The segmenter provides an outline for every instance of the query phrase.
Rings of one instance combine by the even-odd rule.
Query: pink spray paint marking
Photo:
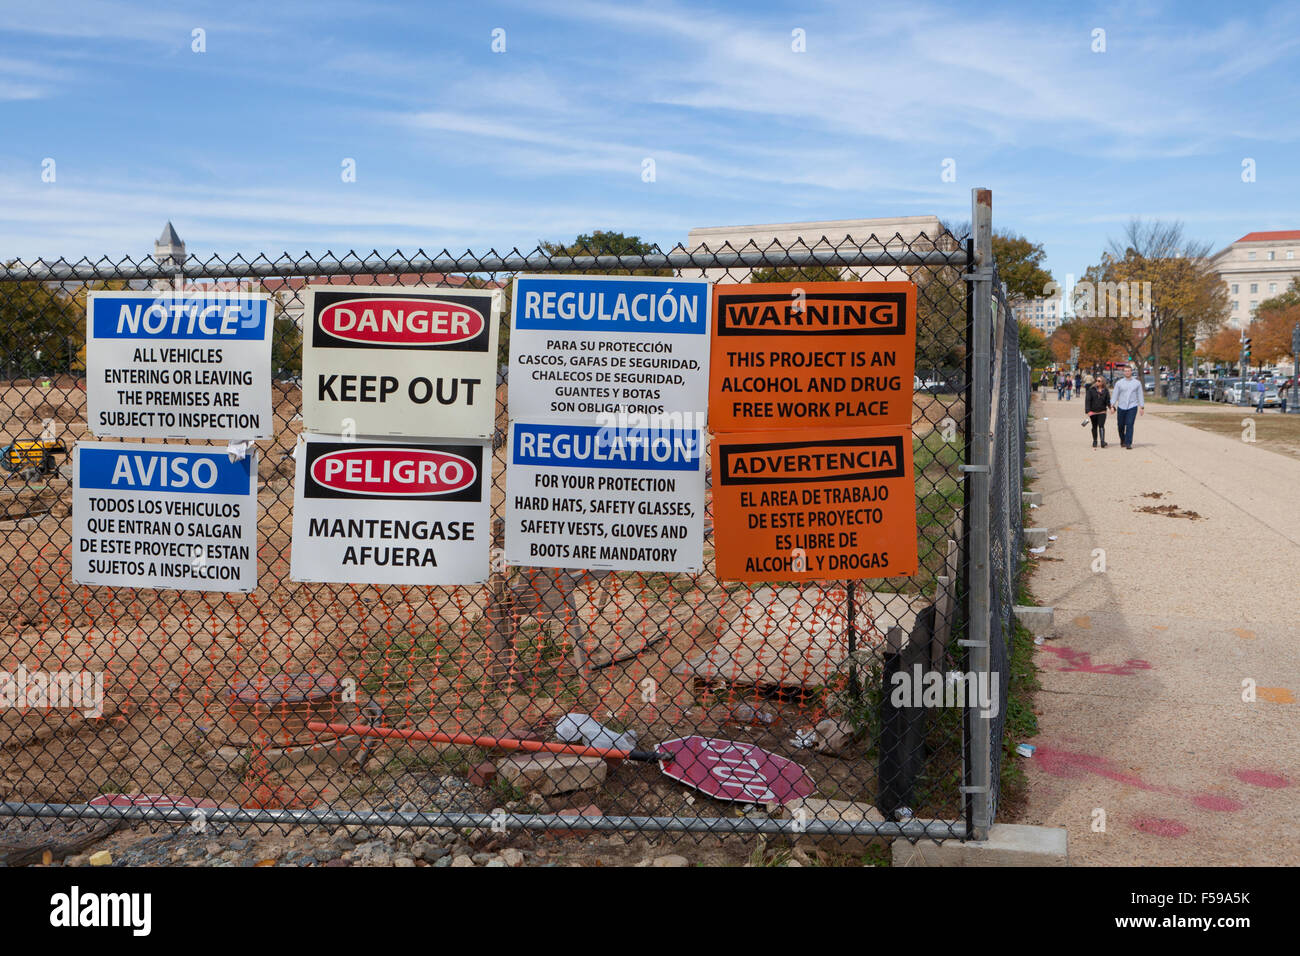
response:
[[[1237,800],[1217,794],[1206,793],[1196,795],[1192,800],[1193,804],[1202,809],[1225,812],[1234,812],[1243,809],[1245,805]]]
[[[1088,754],[1061,750],[1048,746],[1040,745],[1034,755],[1034,759],[1045,772],[1054,776],[1068,778],[1094,774],[1121,784],[1149,792],[1163,793],[1175,796],[1189,796],[1177,788],[1153,784],[1134,774],[1115,769],[1112,763],[1104,758]],[[1191,803],[1201,809],[1223,812],[1235,812],[1244,808],[1244,804],[1234,799],[1216,794],[1204,793],[1190,796]]]
[[[1159,836],[1175,838],[1183,836],[1189,831],[1187,827],[1178,821],[1160,818],[1140,818],[1134,821],[1134,828],[1142,832]]]
[[[1043,645],[1042,650],[1055,654],[1063,660],[1066,665],[1058,669],[1062,672],[1075,672],[1124,676],[1130,676],[1137,671],[1151,669],[1152,665],[1147,661],[1139,659],[1130,659],[1121,664],[1093,664],[1090,653],[1076,651],[1067,647]]]
[[[1047,746],[1039,746],[1034,755],[1035,760],[1045,772],[1058,777],[1078,777],[1088,773],[1095,774],[1122,784],[1146,791],[1178,794],[1177,790],[1148,783],[1135,775],[1116,770],[1106,759],[1098,756],[1060,750]]]
[[[1290,780],[1282,775],[1256,770],[1237,770],[1232,772],[1236,778],[1247,784],[1254,786],[1275,789],[1284,788],[1290,786]]]

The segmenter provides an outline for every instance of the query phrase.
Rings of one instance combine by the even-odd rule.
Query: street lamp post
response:
[[[1183,317],[1180,313],[1179,318],[1178,351],[1179,365],[1177,400],[1181,401],[1184,393],[1184,341],[1183,337],[1184,331]]]
[[[1290,395],[1291,405],[1290,412],[1300,414],[1300,323],[1297,323],[1292,332],[1293,373],[1291,379]]]

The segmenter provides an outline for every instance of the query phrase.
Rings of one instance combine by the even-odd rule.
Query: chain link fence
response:
[[[1031,370],[1019,351],[1016,321],[995,268],[993,317],[994,357],[991,421],[992,441],[990,543],[990,564],[992,579],[990,609],[990,676],[998,681],[1001,706],[991,723],[990,820],[995,819],[1000,797],[1001,761],[1005,755],[1004,733],[1010,688],[1017,594],[1024,543],[1023,473],[1029,404],[1032,393],[1030,385]]]
[[[198,259],[9,263],[0,276],[0,350],[4,420],[0,673],[11,691],[42,674],[50,690],[68,675],[92,675],[98,707],[70,707],[56,696],[14,698],[0,712],[0,817],[17,826],[48,825],[51,818],[218,822],[230,825],[376,824],[558,832],[573,829],[713,835],[754,833],[947,839],[971,836],[970,768],[999,764],[1000,717],[987,755],[971,749],[969,706],[907,707],[890,698],[890,677],[914,669],[967,672],[971,548],[964,464],[970,453],[971,242],[945,232],[938,236],[823,239],[820,243],[606,255],[599,250],[471,255]],[[705,276],[714,282],[911,279],[918,289],[917,377],[912,413],[919,570],[911,578],[756,587],[716,579],[710,517],[706,515],[705,570],[697,575],[578,572],[496,565],[490,584],[477,588],[302,584],[288,578],[296,443],[302,429],[300,376],[304,294],[307,285],[501,288],[520,272]],[[85,296],[92,289],[232,288],[271,293],[277,314],[273,346],[275,439],[258,443],[258,589],[248,595],[79,586],[70,577],[71,448],[94,437],[86,422]],[[724,803],[696,793],[648,762],[546,752],[564,716],[584,713],[641,750],[691,734],[741,741],[792,761],[814,782],[813,796],[789,805]],[[1020,535],[1020,477],[1027,381],[1009,314],[999,299],[993,486],[993,669],[1006,691],[1006,648]],[[505,506],[508,301],[496,393],[492,510],[498,530]],[[407,737],[332,735],[308,728],[312,721],[364,724]],[[410,732],[456,737],[453,741],[409,739]],[[501,737],[524,742],[507,750],[490,742]]]

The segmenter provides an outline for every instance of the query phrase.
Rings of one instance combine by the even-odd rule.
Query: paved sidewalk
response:
[[[1107,421],[1109,448],[1093,450],[1080,401],[1058,402],[1054,392],[1032,403],[1042,508],[1031,510],[1031,523],[1057,536],[1039,562],[1030,584],[1040,604],[1056,606],[1056,638],[1035,649],[1042,681],[1038,751],[1028,762],[1029,800],[1023,822],[1068,828],[1071,862],[1079,865],[1300,864],[1300,466],[1300,462],[1244,442],[1174,423],[1155,405],[1136,421],[1134,450],[1120,448],[1113,413]],[[1199,514],[1199,520],[1138,512],[1141,507],[1169,505]],[[1242,702],[1245,679],[1255,680],[1257,701]],[[1093,831],[1098,809],[1105,812],[1104,832]],[[1092,570],[1104,552],[1105,572]]]

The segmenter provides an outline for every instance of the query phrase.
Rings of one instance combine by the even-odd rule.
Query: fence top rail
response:
[[[18,259],[0,266],[0,282],[117,279],[213,278],[359,275],[405,273],[577,272],[618,269],[622,270],[832,266],[852,267],[895,266],[965,266],[969,259],[965,248],[955,237],[947,237],[956,249],[939,248],[940,240],[921,236],[908,241],[898,236],[883,241],[874,236],[862,241],[846,239],[836,244],[824,238],[811,247],[801,241],[785,247],[774,242],[762,248],[752,242],[738,249],[728,243],[714,250],[705,245],[689,251],[680,245],[667,252],[613,255],[583,255],[551,254],[539,248],[527,254],[519,251],[453,254],[446,250],[430,256],[421,250],[411,257],[398,252],[386,257],[375,251],[363,256],[353,251],[338,257],[330,251],[319,257],[305,253],[297,258],[287,253],[273,260],[263,255],[251,259],[238,255],[231,258],[188,256],[183,266],[152,258],[89,261],[39,260],[27,264]]]

